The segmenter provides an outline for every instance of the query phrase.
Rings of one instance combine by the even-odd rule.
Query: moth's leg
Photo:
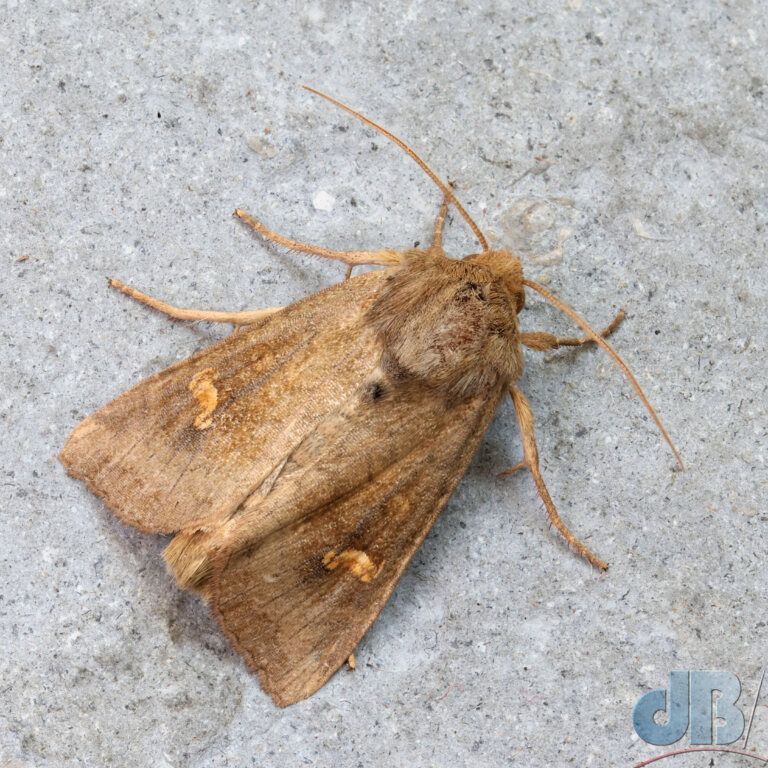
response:
[[[109,279],[109,285],[135,300],[174,319],[183,320],[200,320],[212,322],[232,323],[238,326],[253,323],[279,311],[283,308],[277,307],[253,310],[229,312],[225,311],[186,309],[173,306],[163,301],[143,293],[115,279]]]
[[[451,199],[446,195],[443,199],[434,224],[433,232],[432,247],[442,249],[442,239],[444,226]]]
[[[550,523],[559,531],[570,547],[592,564],[601,570],[606,570],[609,566],[575,537],[567,527],[560,517],[546,487],[540,471],[538,453],[535,437],[533,416],[529,403],[520,389],[512,385],[510,392],[514,405],[521,436],[526,465],[530,471],[539,494],[546,508]]]
[[[527,462],[524,460],[502,471],[497,473],[498,477],[508,476],[527,468]]]
[[[558,337],[553,334],[546,332],[537,332],[521,332],[520,339],[522,344],[536,351],[544,351],[569,346],[573,347],[580,346],[595,342],[589,337]],[[604,329],[599,334],[605,338],[609,336],[615,332],[625,318],[626,314],[624,310],[620,309],[610,324]]]
[[[399,264],[402,258],[402,252],[386,249],[375,251],[337,251],[292,240],[271,230],[245,212],[240,209],[236,209],[234,215],[255,231],[264,237],[286,248],[344,262],[348,267],[358,265],[372,265],[391,266]]]

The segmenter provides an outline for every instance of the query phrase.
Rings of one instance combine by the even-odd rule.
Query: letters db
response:
[[[690,744],[695,745],[722,745],[731,744],[741,737],[745,724],[744,714],[736,705],[741,692],[741,683],[734,674],[723,671],[691,671],[679,670],[670,672],[669,691],[663,688],[650,691],[641,696],[634,707],[633,724],[637,735],[646,742],[655,745],[670,745],[680,740],[690,728]],[[662,723],[656,722],[656,713],[666,713],[666,721]],[[713,700],[713,694],[716,690],[721,695]]]

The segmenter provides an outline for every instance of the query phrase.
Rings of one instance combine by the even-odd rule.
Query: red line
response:
[[[753,758],[763,763],[768,764],[768,757],[762,757],[756,754],[737,748],[701,747],[692,747],[671,752],[656,756],[636,764],[633,768],[642,768],[653,763],[666,758],[684,754],[703,752],[707,752],[730,753]]]

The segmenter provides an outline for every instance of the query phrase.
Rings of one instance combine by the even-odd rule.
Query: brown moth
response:
[[[224,340],[144,380],[83,421],[71,435],[60,456],[68,472],[85,483],[124,522],[146,532],[174,535],[163,555],[179,586],[202,594],[224,632],[278,705],[286,706],[311,695],[348,659],[379,613],[411,559],[466,470],[502,398],[510,392],[521,432],[524,460],[507,472],[525,467],[531,472],[552,524],[575,551],[602,570],[608,566],[575,538],[559,517],[539,471],[531,408],[516,383],[523,369],[522,347],[544,350],[595,343],[605,349],[623,370],[671,447],[671,441],[628,368],[604,339],[621,323],[622,312],[601,335],[543,287],[523,277],[520,259],[506,250],[494,250],[452,192],[403,141],[355,111],[309,88],[399,145],[444,192],[431,246],[421,249],[338,252],[284,238],[238,209],[234,214],[262,236],[284,247],[346,262],[348,279],[285,307],[242,312],[197,311],[173,307],[113,280],[112,286],[175,319],[229,322],[243,328]],[[559,338],[549,333],[521,331],[518,320],[529,288],[566,313],[587,334],[582,338]],[[466,219],[482,249],[457,261],[446,256],[442,246],[443,227],[450,204]],[[353,265],[379,264],[383,269],[349,277]]]

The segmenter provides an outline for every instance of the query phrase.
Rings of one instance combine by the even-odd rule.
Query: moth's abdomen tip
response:
[[[205,590],[206,582],[212,574],[212,558],[216,549],[213,539],[213,534],[199,529],[180,531],[168,545],[163,553],[167,568],[182,589],[200,591]]]

